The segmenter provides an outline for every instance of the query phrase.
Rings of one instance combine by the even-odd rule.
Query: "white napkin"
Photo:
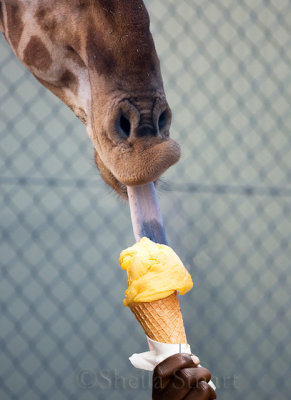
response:
[[[137,368],[150,371],[154,370],[155,366],[170,356],[179,353],[186,353],[191,354],[190,344],[173,344],[161,343],[153,340],[147,337],[148,347],[149,345],[149,351],[137,354],[137,353],[133,354],[129,359],[133,366]],[[209,380],[208,384],[215,390],[216,388],[213,382]],[[201,367],[200,363],[197,367]]]

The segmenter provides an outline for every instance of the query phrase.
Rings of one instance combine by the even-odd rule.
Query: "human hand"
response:
[[[198,368],[200,361],[196,356],[184,353],[179,353],[167,358],[155,367],[153,375],[153,381],[152,400],[209,400],[216,399],[216,393],[208,384],[211,378],[211,375],[208,369],[201,367]]]

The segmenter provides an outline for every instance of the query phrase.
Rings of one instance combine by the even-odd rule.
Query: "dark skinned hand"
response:
[[[152,400],[209,400],[216,399],[216,393],[208,384],[211,378],[211,375],[208,369],[201,367],[196,367],[200,362],[198,358],[185,353],[180,353],[169,357],[155,367],[153,375],[153,383]]]

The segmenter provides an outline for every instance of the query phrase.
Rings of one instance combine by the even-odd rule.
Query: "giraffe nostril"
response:
[[[123,114],[122,113],[119,117],[119,119],[117,125],[117,129],[120,134],[124,137],[128,138],[130,136],[131,128],[131,124],[129,119]]]
[[[167,112],[166,110],[162,112],[159,117],[158,122],[158,127],[160,131],[166,126],[168,118],[167,117]]]
[[[169,107],[168,107],[162,111],[159,115],[157,122],[157,126],[159,133],[163,136],[169,136],[169,130],[171,123],[171,111]]]

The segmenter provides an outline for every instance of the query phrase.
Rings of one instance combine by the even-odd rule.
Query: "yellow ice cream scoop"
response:
[[[183,295],[191,289],[193,285],[191,277],[178,256],[169,246],[156,243],[147,238],[143,237],[139,242],[121,252],[119,260],[121,267],[127,271],[127,278],[128,288],[125,292],[126,297],[123,301],[125,306],[132,304],[130,303],[150,302],[168,297],[176,291]]]

